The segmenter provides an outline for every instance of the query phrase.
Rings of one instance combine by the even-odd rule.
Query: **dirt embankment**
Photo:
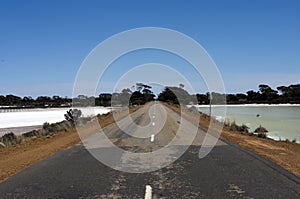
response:
[[[235,131],[231,131],[225,128],[223,128],[221,135],[222,138],[258,154],[270,160],[284,168],[299,177],[300,177],[300,144],[295,143],[291,142],[281,141],[277,141],[267,138],[268,139],[259,138],[255,136],[250,136],[244,133],[239,132]],[[202,128],[208,129],[211,120],[207,117],[201,116],[199,124]],[[190,120],[195,120],[193,113],[188,110],[183,110],[182,114]],[[180,108],[165,104],[167,106],[176,112],[180,113]],[[218,125],[218,123],[215,123],[212,125]],[[213,126],[210,130],[214,130]]]

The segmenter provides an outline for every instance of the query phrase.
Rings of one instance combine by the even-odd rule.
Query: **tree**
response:
[[[246,103],[247,101],[247,95],[241,93],[237,93],[239,94],[236,94],[236,96],[238,100],[239,103]]]
[[[7,105],[14,106],[22,105],[21,104],[22,98],[14,95],[6,95],[6,99]]]
[[[288,102],[293,103],[300,103],[300,84],[295,84],[297,85],[291,85],[287,87],[283,88],[281,88],[284,93],[283,95],[288,98]]]
[[[129,103],[130,98],[132,94],[132,92],[128,87],[127,89],[123,89],[119,96],[120,103],[124,106],[129,105],[128,103]]]
[[[24,96],[26,97],[23,97],[22,102],[24,106],[29,107],[33,105],[34,103],[34,99],[33,101],[32,97],[28,96]]]
[[[260,84],[259,86],[259,90],[261,94],[261,100],[264,102],[272,103],[273,102],[277,102],[278,96],[278,91],[273,90],[272,88],[267,85],[263,84]]]
[[[36,104],[40,107],[42,107],[49,106],[51,102],[51,98],[47,96],[39,96],[36,100]]]
[[[192,100],[191,95],[185,90],[181,88],[177,87],[165,87],[164,91],[161,92],[158,96],[158,100],[166,102],[169,102],[175,104],[189,104]],[[196,102],[192,102],[195,104],[196,104]]]
[[[227,103],[232,104],[237,104],[239,101],[237,96],[233,94],[228,94],[227,97]]]
[[[250,103],[258,103],[258,102],[260,99],[260,93],[256,92],[252,90],[248,91],[247,92],[247,102]]]
[[[111,106],[111,104],[112,94],[106,93],[101,93],[99,96],[99,105],[102,106]]]
[[[5,96],[1,95],[0,96],[0,105],[4,106],[7,105],[8,105],[8,103]]]
[[[135,91],[135,93],[134,91],[130,98],[130,103],[133,105],[141,105],[146,103],[146,100],[144,95],[139,91]]]
[[[207,95],[203,94],[196,94],[196,99],[197,97],[198,104],[209,104],[209,99]]]
[[[208,92],[208,95],[210,98],[212,104],[225,104],[226,102],[226,94],[225,94],[214,92],[213,92],[209,94]]]

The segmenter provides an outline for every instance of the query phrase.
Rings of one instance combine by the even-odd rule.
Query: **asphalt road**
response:
[[[200,147],[206,134],[199,128],[195,135],[191,132],[193,128],[192,124],[182,120],[178,114],[161,105],[151,104],[133,113],[131,117],[134,122],[127,120],[120,120],[119,125],[113,124],[104,129],[105,134],[111,142],[110,144],[98,139],[97,135],[91,136],[84,141],[90,151],[94,151],[96,157],[100,152],[99,158],[104,158],[100,155],[112,157],[112,167],[121,170],[129,170],[133,172],[138,172],[144,169],[150,171],[145,173],[129,173],[116,170],[100,162],[81,144],[47,158],[16,174],[0,184],[0,198],[127,198],[145,198],[145,185],[151,185],[153,198],[291,198],[300,198],[300,190],[299,179],[281,168],[251,153],[232,144],[219,140],[211,152],[205,158],[199,159],[198,155]],[[189,140],[178,133],[183,124],[188,124],[180,130],[188,137],[196,135],[195,141],[191,144]],[[168,165],[168,163],[184,149],[188,149],[179,159]],[[167,165],[166,167],[151,172],[158,164]],[[163,151],[164,146],[175,140],[174,145]],[[112,143],[125,151],[113,151]],[[133,158],[126,151],[140,155]],[[144,154],[155,154],[155,158]],[[137,161],[143,161],[144,164],[136,164]],[[155,133],[155,138],[151,141],[151,137]],[[141,127],[134,125],[138,123]]]

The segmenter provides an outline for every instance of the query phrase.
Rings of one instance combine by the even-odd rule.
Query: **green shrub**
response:
[[[7,133],[0,138],[0,142],[4,143],[6,146],[9,145],[13,145],[18,144],[22,142],[23,138],[22,136],[16,136],[14,133],[10,132],[11,133]]]
[[[64,116],[67,121],[71,122],[71,123],[74,127],[75,125],[80,117],[81,117],[82,113],[81,110],[77,109],[70,109],[69,112],[68,110]]]
[[[249,133],[249,127],[243,124],[244,125],[238,126],[237,124],[237,129],[239,132],[248,133]]]
[[[40,131],[38,130],[33,130],[22,134],[23,137],[25,138],[29,138],[35,136],[40,136]]]
[[[267,138],[267,136],[268,130],[265,128],[261,126],[260,125],[257,129],[256,128],[254,132],[257,133],[257,137],[262,138]]]

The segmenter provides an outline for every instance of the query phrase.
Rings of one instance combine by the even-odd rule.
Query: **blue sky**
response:
[[[256,0],[216,1],[62,1],[27,1],[1,0],[0,8],[0,95],[12,93],[18,95],[25,96],[51,95],[71,96],[74,81],[78,70],[82,62],[92,49],[102,41],[115,34],[129,29],[143,27],[161,27],[173,29],[183,33],[193,38],[203,46],[216,63],[222,75],[227,93],[244,92],[251,89],[257,90],[258,83],[267,83],[273,87],[300,82],[300,1],[260,1]],[[120,71],[121,64],[106,74],[106,84],[110,84],[110,78]],[[109,91],[110,86],[104,87],[102,91]],[[186,75],[194,76],[192,72]],[[199,92],[205,91],[200,88]]]

